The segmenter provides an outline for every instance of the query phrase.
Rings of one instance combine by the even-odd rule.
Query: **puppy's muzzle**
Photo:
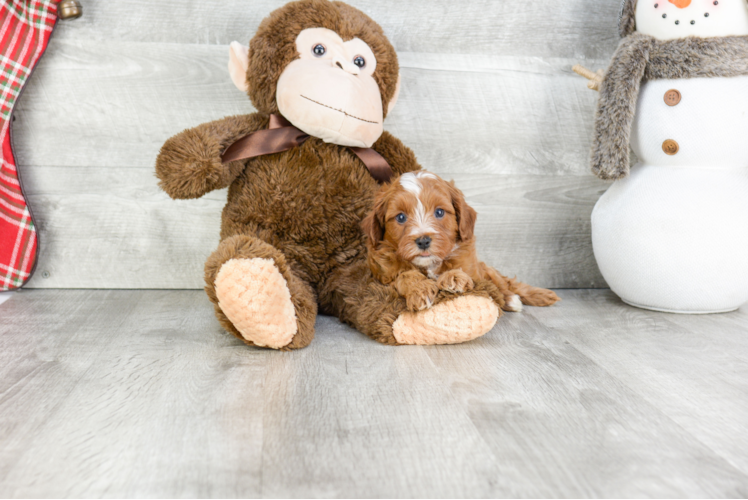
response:
[[[415,242],[418,248],[423,251],[427,250],[430,247],[431,243],[431,237],[427,236],[423,236],[416,239]]]

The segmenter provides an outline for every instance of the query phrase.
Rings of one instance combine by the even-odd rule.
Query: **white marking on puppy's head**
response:
[[[411,235],[418,235],[436,231],[434,226],[429,223],[427,215],[424,206],[420,197],[423,187],[419,179],[426,178],[437,179],[436,175],[423,171],[404,173],[399,179],[400,184],[404,190],[414,195],[417,199],[417,203],[415,217],[416,226],[410,232]]]
[[[399,184],[407,191],[413,194],[417,197],[420,195],[422,189],[422,185],[415,174],[411,172],[403,174],[399,179]]]

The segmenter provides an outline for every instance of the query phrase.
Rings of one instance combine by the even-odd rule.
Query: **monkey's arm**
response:
[[[175,199],[198,198],[213,190],[227,187],[245,169],[246,159],[227,163],[221,163],[221,156],[225,149],[240,138],[249,134],[267,127],[268,117],[255,113],[250,115],[233,116],[200,125],[182,132],[169,139],[163,145],[156,161],[156,174],[160,181],[159,185],[169,196]]]
[[[395,176],[405,173],[421,169],[412,150],[404,145],[401,141],[385,130],[380,138],[372,145],[373,149],[385,158],[390,165]]]

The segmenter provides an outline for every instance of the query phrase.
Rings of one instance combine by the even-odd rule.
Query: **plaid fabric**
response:
[[[37,232],[21,188],[11,142],[10,133],[13,109],[22,88],[45,49],[56,22],[57,4],[60,0],[0,0],[0,141],[2,145],[0,158],[0,290],[11,290],[22,286],[31,276],[37,255]]]

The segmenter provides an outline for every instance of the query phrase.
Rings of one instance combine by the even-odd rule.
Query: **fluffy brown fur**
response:
[[[306,0],[299,2],[293,2],[275,11],[261,23],[256,34],[250,42],[249,51],[250,62],[247,74],[249,86],[248,95],[259,112],[265,114],[278,113],[275,90],[278,79],[284,68],[299,55],[293,42],[300,31],[309,28],[325,28],[337,32],[345,42],[357,37],[365,42],[374,52],[377,62],[377,67],[374,77],[380,88],[383,106],[386,114],[387,105],[394,95],[399,72],[398,60],[394,49],[385,36],[380,26],[362,12],[342,2],[323,0]]]
[[[304,0],[291,3],[277,10],[264,20],[250,44],[249,95],[259,112],[251,115],[230,117],[201,125],[178,134],[165,143],[156,162],[156,172],[162,188],[173,198],[197,198],[214,189],[229,187],[227,203],[222,214],[221,243],[207,261],[205,269],[206,292],[215,306],[217,317],[226,330],[248,343],[221,310],[216,294],[215,280],[221,265],[231,259],[271,258],[288,284],[297,318],[298,332],[287,349],[303,347],[313,339],[316,311],[334,315],[375,339],[386,344],[396,344],[392,329],[393,322],[407,309],[405,301],[388,287],[373,279],[366,263],[364,238],[359,227],[360,221],[371,208],[378,185],[361,162],[348,148],[324,142],[313,137],[298,147],[285,152],[224,164],[220,160],[221,153],[238,138],[268,126],[269,114],[276,112],[275,95],[277,80],[284,67],[296,57],[295,40],[299,32],[309,27],[324,27],[336,31],[343,39],[360,38],[372,48],[377,59],[377,68],[374,77],[379,85],[385,110],[395,91],[398,74],[396,53],[378,25],[363,13],[342,3],[323,0]],[[389,162],[395,175],[420,169],[412,151],[386,131],[372,147]],[[491,283],[480,283],[471,294],[491,298],[498,293]],[[435,303],[453,299],[452,294],[444,293],[435,297]]]
[[[591,160],[591,169],[601,179],[619,179],[628,175],[630,167],[629,160],[629,141],[641,84],[649,80],[706,77],[726,77],[748,75],[748,36],[709,38],[690,37],[662,42],[652,37],[634,32],[621,41],[603,80],[596,112]]]
[[[619,17],[619,32],[621,37],[625,37],[633,33],[636,29],[636,23],[635,16],[637,0],[622,0],[621,9]]]
[[[367,239],[368,261],[374,277],[385,284],[390,284],[397,293],[405,298],[408,308],[414,312],[431,307],[439,292],[464,293],[473,290],[476,281],[491,281],[500,292],[493,298],[502,310],[515,310],[516,304],[510,299],[517,294],[523,304],[535,306],[548,306],[560,300],[551,290],[534,287],[503,276],[494,269],[478,259],[475,245],[474,228],[478,214],[466,202],[463,194],[455,185],[436,176],[423,173],[419,175],[402,177],[381,188],[376,197],[374,207],[361,224]],[[423,238],[429,238],[428,248],[419,247],[419,241],[424,245]]]

